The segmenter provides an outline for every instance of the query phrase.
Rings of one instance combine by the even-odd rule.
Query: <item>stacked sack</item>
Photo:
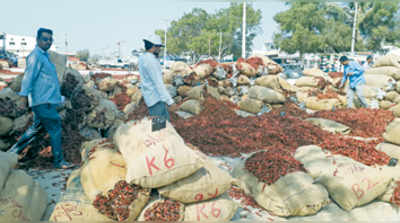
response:
[[[23,171],[14,169],[17,164],[17,155],[15,154],[0,152],[0,222],[39,222],[44,214],[47,207],[47,193],[41,188],[39,184],[35,181]]]

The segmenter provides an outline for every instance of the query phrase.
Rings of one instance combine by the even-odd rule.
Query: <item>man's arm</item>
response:
[[[41,64],[39,60],[38,55],[34,54],[31,54],[27,59],[27,67],[26,67],[23,79],[21,83],[21,89],[19,93],[17,93],[21,96],[28,96],[30,92],[31,94],[33,83],[33,82],[37,77],[39,73],[41,66]]]
[[[145,65],[149,72],[151,80],[152,80],[155,85],[156,90],[159,94],[162,100],[168,104],[170,107],[173,103],[174,105],[174,100],[172,99],[165,86],[162,79],[162,75],[161,71],[158,67],[157,64],[155,64],[150,61],[146,61]]]
[[[339,88],[342,88],[344,85],[347,79],[347,75],[344,71],[343,77],[340,83]]]

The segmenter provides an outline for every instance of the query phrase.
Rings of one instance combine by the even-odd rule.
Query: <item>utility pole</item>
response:
[[[167,58],[167,35],[168,21],[167,19],[163,20],[165,21],[164,38],[164,56],[163,69],[166,70]]]
[[[246,58],[246,0],[244,0],[243,3],[243,14],[242,31],[242,58]]]
[[[68,52],[68,42],[67,33],[65,33],[65,51]]]
[[[221,62],[221,55],[222,51],[221,53],[222,47],[222,32],[220,32],[219,48],[219,62]]]
[[[352,40],[351,47],[351,54],[354,55],[355,45],[356,32],[357,24],[358,7],[358,3],[359,2],[355,1],[355,12],[353,24]]]

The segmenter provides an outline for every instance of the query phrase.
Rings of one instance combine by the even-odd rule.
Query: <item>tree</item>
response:
[[[176,21],[172,21],[167,33],[167,48],[169,53],[174,54],[189,54],[194,62],[202,55],[218,56],[219,52],[220,38],[222,34],[222,56],[232,54],[236,57],[241,56],[242,21],[242,14],[243,8],[242,4],[231,3],[230,7],[218,10],[215,14],[208,14],[205,10],[198,8],[193,9],[191,12],[184,14],[181,18]],[[261,10],[255,10],[250,4],[247,8],[246,47],[249,52],[252,47],[252,42],[256,34],[260,30],[259,26],[261,21]],[[160,36],[164,42],[164,30],[156,30],[156,34]]]
[[[88,49],[83,49],[85,50],[81,50],[77,51],[76,56],[77,54],[77,56],[81,61],[88,62],[90,55],[90,53]]]

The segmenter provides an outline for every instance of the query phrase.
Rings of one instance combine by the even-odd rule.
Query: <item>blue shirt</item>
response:
[[[21,85],[21,90],[18,95],[24,96],[28,96],[29,105],[30,107],[38,105],[47,103],[52,104],[58,104],[62,103],[62,99],[59,82],[55,66],[50,60],[47,52],[36,46],[34,50],[30,53],[26,59],[26,63],[27,65]]]
[[[161,101],[166,103],[171,106],[174,102],[167,90],[163,82],[162,71],[161,66],[159,61],[153,53],[145,52],[139,59],[139,67],[141,91],[145,102],[148,107],[150,107]]]
[[[351,61],[346,65],[344,65],[344,74],[343,78],[341,82],[342,86],[346,81],[348,77],[349,79],[350,88],[354,89],[357,86],[361,84],[365,84],[366,83],[365,78],[363,75],[364,74],[364,70],[361,65],[357,62],[353,61]],[[347,74],[349,73],[353,73],[353,75],[349,76]]]

